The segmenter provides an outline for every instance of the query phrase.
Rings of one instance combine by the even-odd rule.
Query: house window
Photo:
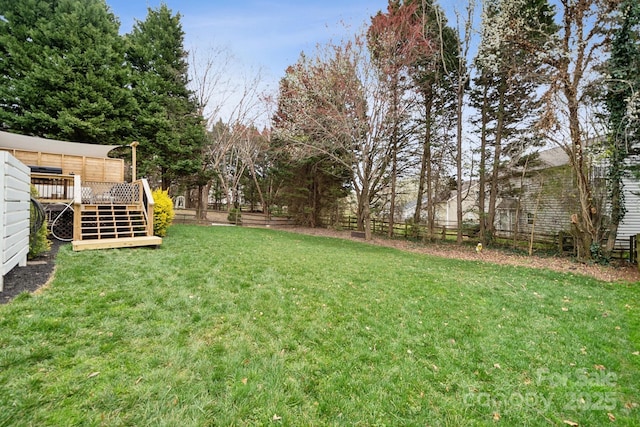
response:
[[[534,214],[532,213],[527,213],[527,223],[531,225],[532,224],[534,223]]]

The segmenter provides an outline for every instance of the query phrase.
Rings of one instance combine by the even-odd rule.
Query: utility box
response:
[[[0,151],[0,255],[1,261],[0,274],[0,293],[3,289],[4,276],[17,265],[26,266],[29,249],[30,211],[30,169],[7,151]]]

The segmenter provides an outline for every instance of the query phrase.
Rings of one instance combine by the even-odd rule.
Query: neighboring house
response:
[[[538,235],[555,235],[561,232],[570,232],[571,226],[571,214],[576,212],[578,207],[576,193],[573,184],[573,177],[569,162],[569,157],[563,149],[558,147],[540,152],[537,159],[515,171],[499,183],[501,196],[496,207],[496,230],[499,235],[511,236],[515,232],[529,235],[533,229],[534,233]]]
[[[530,236],[533,230],[535,240],[552,240],[561,232],[571,234],[571,215],[579,212],[580,208],[572,170],[567,153],[560,146],[539,152],[537,157],[525,166],[515,170],[499,181],[499,193],[501,197],[497,200],[495,225],[497,234],[503,237],[512,238],[515,231],[522,238]],[[616,244],[616,248],[628,248],[630,237],[640,233],[640,181],[629,178],[623,179],[625,199],[626,214],[618,229]],[[463,186],[463,223],[477,223],[479,219],[478,203],[479,197],[478,181],[470,181]],[[437,226],[457,227],[457,209],[456,190],[437,203],[435,220]],[[594,183],[601,198],[606,200],[606,166],[601,165],[595,168]],[[404,220],[412,218],[416,204],[412,202],[404,207],[403,214]],[[426,199],[423,203],[424,214],[423,219],[426,214]],[[635,163],[640,164],[640,159],[635,159]]]
[[[578,212],[580,208],[572,169],[569,163],[569,157],[562,148],[556,147],[539,153],[537,161],[526,168],[515,172],[501,183],[501,198],[498,203],[496,211],[496,229],[499,234],[512,236],[514,232],[530,235],[532,228],[536,236],[554,236],[560,232],[571,233],[571,215]],[[629,237],[640,232],[640,183],[630,179],[624,179],[625,202],[628,212],[619,227],[616,244],[620,248],[628,248]],[[605,168],[601,167],[599,176],[594,176],[594,182],[601,191],[603,199],[606,191]],[[601,180],[601,185],[598,186],[597,180]]]
[[[435,220],[436,226],[457,227],[457,203],[456,190],[452,190],[446,196],[436,203]],[[463,198],[462,202],[463,218],[463,223],[477,223],[479,219],[477,204],[478,196],[478,181],[472,181],[463,183]],[[416,202],[414,201],[407,204],[403,211],[403,218],[408,219],[412,218],[416,207]],[[423,211],[423,218],[427,215],[427,201],[425,198],[422,203]]]
[[[630,237],[640,233],[640,179],[625,178],[623,181],[625,200],[626,213],[622,221],[619,225],[616,242],[616,246],[623,247],[628,247],[628,244]],[[639,158],[634,158],[633,160],[635,164],[639,164],[640,160]]]

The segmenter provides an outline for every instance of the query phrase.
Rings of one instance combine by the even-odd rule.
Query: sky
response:
[[[136,21],[145,21],[148,8],[156,9],[163,3],[167,5],[174,15],[180,13],[183,32],[185,33],[184,48],[195,54],[196,60],[190,67],[199,67],[199,62],[212,57],[221,58],[215,52],[222,50],[233,57],[231,68],[224,67],[226,75],[235,80],[231,95],[217,93],[205,111],[205,116],[230,118],[234,107],[239,105],[241,87],[247,87],[246,79],[259,75],[259,93],[274,95],[287,67],[296,63],[302,51],[312,56],[317,46],[348,39],[368,26],[371,18],[379,11],[386,11],[389,0],[179,0],[105,0],[111,10],[119,20],[121,34],[130,33]],[[440,0],[451,25],[456,22],[454,9],[459,2],[452,0]],[[267,120],[267,112],[262,119]]]
[[[215,47],[227,48],[237,60],[248,67],[263,69],[272,78],[278,79],[283,76],[286,68],[296,62],[301,51],[311,54],[318,43],[325,43],[332,39],[339,40],[346,34],[355,34],[377,11],[386,9],[387,0],[235,0],[106,0],[111,10],[120,20],[122,33],[130,32],[136,20],[145,20],[147,7],[156,8],[163,2],[175,13],[180,13],[185,39],[185,49],[190,50],[196,48],[198,52]]]

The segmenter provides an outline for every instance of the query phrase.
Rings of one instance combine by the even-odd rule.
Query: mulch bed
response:
[[[34,259],[27,262],[27,266],[23,267],[17,266],[4,276],[4,288],[0,295],[0,304],[7,303],[23,292],[33,292],[47,283],[52,276],[55,268],[55,259],[60,246],[65,243],[58,240],[54,239],[50,251]]]

